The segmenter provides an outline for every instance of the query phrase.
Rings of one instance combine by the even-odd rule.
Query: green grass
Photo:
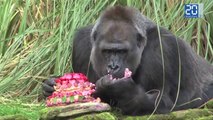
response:
[[[17,100],[19,99],[14,100],[10,100],[0,97],[0,104],[1,102],[0,106],[1,110],[0,108],[0,117],[1,115],[0,119],[3,120],[1,119],[9,120],[7,119],[12,119],[16,118],[17,119],[19,118],[21,120],[25,119],[34,120],[38,120],[41,116],[43,112],[44,114],[45,108],[46,107],[42,104],[23,104],[23,101]]]
[[[213,0],[207,0],[203,1],[199,0],[187,0],[183,2],[175,0],[158,0],[154,2],[152,0],[148,1],[144,0],[125,0],[58,0],[0,0],[0,96],[9,99],[17,98],[34,103],[36,103],[40,100],[41,86],[42,81],[53,75],[62,75],[63,73],[72,71],[71,57],[72,45],[72,39],[77,28],[94,23],[101,12],[103,10],[108,6],[116,5],[117,4],[131,6],[138,8],[141,12],[162,26],[169,29],[176,35],[187,41],[193,48],[196,52],[210,62],[213,63]],[[187,19],[183,17],[183,7],[185,3],[204,3],[204,18]],[[156,14],[153,13],[155,9]]]
[[[0,116],[5,116],[2,118],[14,118],[21,117],[22,119],[24,118],[28,119],[35,120],[39,119],[41,116],[41,110],[44,109],[44,106],[36,106],[32,107],[31,105],[31,107],[27,106],[23,106],[23,104],[19,103],[21,104],[8,104],[7,102],[7,105],[4,105],[0,104],[1,109],[0,112]]]

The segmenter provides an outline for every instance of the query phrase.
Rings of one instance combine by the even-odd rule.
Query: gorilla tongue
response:
[[[124,77],[125,78],[131,77],[132,73],[128,68],[125,68],[124,75],[123,79]],[[122,79],[122,78],[113,78],[112,74],[111,76],[110,74],[110,79],[113,80]]]

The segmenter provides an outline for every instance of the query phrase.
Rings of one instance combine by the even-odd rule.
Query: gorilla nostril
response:
[[[112,69],[116,70],[120,67],[117,65],[116,65],[112,67],[114,68]]]

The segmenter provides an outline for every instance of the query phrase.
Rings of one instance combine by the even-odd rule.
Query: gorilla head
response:
[[[117,6],[118,7],[111,8],[107,10],[102,14],[93,28],[91,34],[92,46],[92,50],[90,58],[94,69],[99,76],[105,75],[109,73],[113,75],[113,77],[118,78],[122,78],[125,68],[129,68],[134,74],[137,68],[140,63],[143,50],[146,44],[146,27],[145,22],[150,22],[144,16],[144,21],[137,21],[137,18],[141,16],[140,12],[132,8]]]

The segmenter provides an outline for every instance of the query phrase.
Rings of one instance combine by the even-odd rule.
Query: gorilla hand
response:
[[[100,97],[103,102],[106,102],[121,109],[124,114],[126,114],[130,113],[134,115],[139,114],[139,110],[141,113],[141,109],[144,107],[146,107],[148,105],[152,105],[154,108],[154,102],[150,102],[150,98],[151,99],[155,96],[150,96],[144,92],[143,88],[140,86],[136,85],[132,78],[131,77],[118,79],[116,80],[111,80],[109,75],[106,75],[98,80],[96,83],[96,90],[93,94],[94,97]],[[139,108],[138,106],[142,106],[142,108]]]
[[[124,78],[113,80],[112,79],[111,77],[110,79],[110,75],[105,75],[96,82],[96,92],[94,94],[95,96],[102,97],[98,94],[101,94],[103,96],[107,95],[105,96],[118,97],[125,96],[124,94],[128,92],[135,92],[134,90],[136,85],[132,79],[133,78]],[[118,94],[120,93],[125,93],[123,94]],[[105,95],[102,94],[104,93]]]
[[[42,92],[45,98],[46,97],[47,97],[51,95],[55,90],[53,86],[56,84],[55,81],[56,78],[50,78],[46,80],[42,83],[42,91],[44,92]]]

